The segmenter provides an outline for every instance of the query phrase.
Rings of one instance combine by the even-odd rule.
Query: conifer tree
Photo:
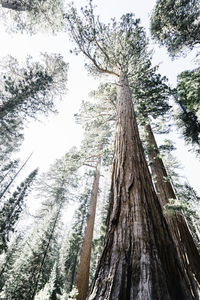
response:
[[[14,174],[12,173],[16,172],[16,168],[17,168],[19,164],[19,160],[9,160],[5,159],[5,160],[1,167],[0,174],[0,186],[1,192],[4,189],[8,182],[10,182],[10,181]]]
[[[12,31],[28,32],[32,34],[36,33],[39,31],[48,31],[55,32],[62,29],[63,24],[64,4],[62,0],[58,0],[54,1],[50,0],[41,0],[43,1],[35,0],[1,0],[2,10],[1,14],[6,13],[6,17],[7,23],[9,19],[15,24],[8,26],[8,28],[14,30]]]
[[[83,236],[83,242],[81,248],[80,257],[76,277],[76,285],[78,292],[77,299],[81,300],[85,299],[88,291],[89,281],[90,265],[92,245],[96,212],[97,200],[99,188],[100,178],[100,171],[102,164],[102,158],[104,157],[104,153],[105,149],[109,146],[112,136],[111,124],[107,122],[108,118],[107,114],[101,110],[101,106],[99,101],[93,104],[87,103],[83,103],[83,106],[81,110],[81,114],[78,115],[79,122],[83,122],[82,124],[85,129],[85,137],[83,141],[81,151],[86,152],[84,164],[93,168],[93,180],[90,197],[87,217],[85,229]]]
[[[194,277],[200,283],[199,271],[200,259],[200,255],[198,251],[197,247],[194,241],[183,214],[180,213],[176,214],[176,213],[171,216],[165,215],[169,229],[172,235],[174,241],[182,264],[182,268],[192,284]],[[145,126],[147,135],[146,135],[148,146],[148,151],[147,151],[149,159],[151,171],[153,176],[158,198],[160,202],[162,207],[169,204],[174,201],[176,202],[177,197],[174,190],[169,178],[167,171],[163,162],[160,156],[159,150],[154,136],[151,127],[149,123]],[[195,296],[198,297],[198,294]]]
[[[94,180],[92,186],[89,205],[88,209],[88,213],[86,223],[86,225],[83,238],[83,243],[81,249],[80,258],[77,270],[76,281],[76,285],[78,292],[78,294],[77,299],[82,300],[86,298],[88,290],[89,284],[89,273],[90,269],[91,251],[93,235],[94,230],[94,226],[96,211],[98,192],[99,188],[100,174],[101,160],[101,156],[97,159],[96,166],[94,173]]]
[[[19,257],[19,253],[22,251],[21,244],[22,246],[22,242],[25,237],[24,232],[17,232],[12,239],[6,252],[5,252],[0,256],[1,260],[0,267],[0,291],[2,291],[2,289],[5,283],[8,278],[8,275],[9,271],[17,258]]]
[[[60,283],[62,294],[69,294],[75,284],[75,280],[80,252],[83,236],[85,224],[86,219],[88,211],[88,203],[89,197],[91,190],[87,188],[81,195],[78,195],[78,200],[80,203],[78,209],[76,209],[72,222],[70,230],[66,231],[63,241],[60,253],[59,267],[61,271],[60,274]]]
[[[199,103],[200,91],[200,70],[198,69],[191,71],[185,71],[179,74],[177,81],[177,86],[176,93],[174,98],[179,107],[177,115],[175,117],[178,126],[181,130],[186,141],[186,142],[190,142],[195,145],[199,148],[200,142],[200,107]],[[198,148],[196,152],[200,152]]]
[[[90,283],[92,282],[98,262],[99,259],[102,253],[103,248],[104,244],[104,240],[106,231],[106,221],[108,205],[109,196],[110,178],[110,167],[104,172],[103,177],[104,181],[103,183],[102,190],[100,194],[100,199],[98,202],[99,204],[97,208],[98,209],[99,217],[97,221],[96,223],[95,221],[95,228],[94,237],[92,245],[91,263],[90,270]]]
[[[77,167],[74,159],[76,153],[72,151],[68,153],[67,152],[64,158],[56,161],[47,174],[43,175],[38,184],[42,205],[37,214],[38,221],[35,227],[22,244],[22,250],[6,274],[7,279],[2,290],[1,296],[7,298],[28,299],[32,300],[40,290],[44,289],[45,285],[50,279],[50,272],[55,262],[55,256],[57,251],[55,251],[55,239],[57,235],[57,230],[60,220],[63,206],[72,196],[72,190],[76,185],[76,178],[75,174]]]
[[[43,221],[39,228],[33,234],[31,239],[24,244],[23,251],[16,261],[14,263],[11,270],[9,270],[8,274],[8,278],[3,288],[1,296],[6,298],[27,299],[34,299],[37,292],[40,287],[40,278],[42,270],[46,258],[49,252],[55,228],[59,217],[60,211],[59,205],[55,205]]]
[[[55,262],[48,281],[45,285],[43,289],[38,293],[36,295],[34,299],[37,300],[47,300],[52,299],[52,295],[54,290],[55,290],[55,285],[57,272],[56,271],[57,266]]]
[[[194,299],[193,292],[187,282],[187,278],[182,271],[176,250],[164,218],[156,195],[154,190],[139,135],[129,85],[129,79],[131,75],[137,77],[142,70],[147,59],[146,40],[144,31],[139,24],[139,20],[134,20],[132,14],[123,15],[119,23],[114,20],[108,25],[103,24],[94,15],[91,0],[88,7],[82,9],[82,18],[78,15],[76,10],[73,6],[66,16],[71,35],[76,43],[76,53],[81,52],[92,62],[92,71],[116,76],[118,79],[117,118],[113,169],[105,245],[102,255],[100,259],[88,299],[131,299],[135,298],[148,299],[175,299],[179,298],[186,299]],[[194,280],[194,289],[198,294],[198,289]]]
[[[5,182],[3,182],[2,188],[0,194],[0,198],[1,200],[4,196],[9,190],[16,178],[20,173],[26,165],[29,160],[31,157],[33,153],[31,153],[25,161],[18,169],[15,173],[16,174],[12,174],[11,172],[11,177],[7,178],[7,181]],[[9,165],[12,167],[12,163],[11,165],[9,163],[8,167]]]
[[[0,254],[4,249],[4,252],[7,248],[7,242],[9,241],[10,233],[14,231],[15,225],[19,218],[20,214],[23,209],[25,199],[30,191],[31,186],[33,183],[37,174],[38,170],[37,169],[30,173],[30,174],[16,189],[16,190],[10,198],[6,201],[5,202],[3,206],[0,210]]]
[[[20,67],[17,61],[9,56],[3,64],[5,69],[7,66],[7,71],[2,70],[0,104],[0,135],[1,139],[0,144],[1,156],[9,155],[14,151],[17,151],[23,139],[23,131],[25,120],[32,118],[36,119],[40,113],[46,115],[50,112],[55,112],[55,98],[62,95],[66,91],[67,71],[68,67],[60,55],[53,55],[43,54],[41,63],[33,62],[28,58],[25,67]]]
[[[180,176],[177,171],[181,168],[180,164],[177,160],[172,154],[171,152],[175,149],[171,140],[165,140],[165,143],[158,148],[160,154],[159,155],[162,160],[166,170],[167,176],[164,181],[169,183],[165,185],[168,185],[170,182],[176,196],[176,198],[172,198],[168,199],[168,203],[164,205],[164,209],[166,209],[169,215],[174,215],[174,212],[183,217],[188,221],[186,223],[189,228],[193,237],[197,244],[199,244],[199,220],[198,211],[199,197],[195,191],[188,182],[180,182]],[[181,240],[183,245],[188,242],[192,238],[185,238]],[[190,261],[191,258],[195,259],[195,255],[191,256],[190,252],[187,255]],[[194,243],[190,241],[190,248]],[[179,221],[181,221],[181,217],[179,217]],[[193,264],[191,261],[190,265],[192,266]],[[198,267],[197,269],[197,275],[198,273]],[[187,230],[184,231],[187,233]],[[184,226],[181,227],[184,228]]]
[[[172,92],[166,84],[166,78],[162,78],[160,75],[155,73],[156,68],[149,71],[135,86],[133,89],[133,93],[137,106],[138,118],[141,124],[145,127],[147,147],[147,154],[153,179],[160,204],[163,209],[165,205],[168,205],[173,198],[175,202],[177,197],[169,178],[167,170],[163,162],[155,139],[150,120],[162,117],[166,119],[166,115],[170,108],[168,103],[168,99]],[[182,268],[192,285],[193,277],[200,283],[199,270],[200,260],[200,256],[184,216],[179,213],[172,216],[165,216],[171,234],[174,240],[182,266]],[[187,257],[186,259],[185,253],[187,253]]]
[[[170,55],[173,56],[181,52],[184,52],[187,48],[191,49],[200,42],[200,35],[199,31],[200,27],[200,5],[198,0],[162,0],[158,0],[152,14],[151,23],[151,27],[152,37],[156,40],[161,44],[166,46]]]

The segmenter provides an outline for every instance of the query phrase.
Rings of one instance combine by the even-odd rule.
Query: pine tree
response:
[[[135,298],[148,299],[178,299],[194,299],[193,294],[187,283],[187,278],[183,276],[175,247],[165,221],[156,195],[154,190],[139,135],[129,85],[129,76],[138,76],[145,63],[147,55],[145,33],[139,24],[139,20],[134,20],[132,14],[123,15],[119,23],[114,20],[108,25],[102,24],[94,15],[91,0],[89,6],[82,10],[82,19],[77,13],[73,6],[67,16],[68,25],[71,31],[71,35],[76,43],[77,47],[76,52],[83,52],[93,64],[92,70],[118,77],[117,118],[113,169],[105,245],[94,279],[88,299],[131,299]]]
[[[38,191],[40,191],[40,198],[42,201],[42,205],[37,214],[37,221],[35,227],[23,242],[21,248],[22,250],[6,274],[7,279],[2,290],[1,297],[32,300],[39,291],[43,289],[49,280],[50,273],[55,263],[55,257],[58,252],[55,248],[55,240],[58,235],[57,230],[61,217],[62,209],[67,200],[68,201],[71,196],[73,187],[76,186],[76,178],[75,174],[77,167],[74,159],[76,153],[72,151],[67,153],[63,159],[59,159],[53,164],[48,172],[40,178],[38,185]]]
[[[162,208],[170,203],[173,198],[175,202],[176,196],[168,175],[167,171],[163,162],[150,124],[150,120],[154,119],[154,120],[162,117],[166,119],[166,115],[170,108],[168,103],[168,99],[172,92],[166,84],[166,78],[162,78],[160,75],[155,73],[156,70],[151,69],[135,86],[133,89],[133,94],[136,100],[135,101],[137,105],[138,118],[141,124],[145,127],[147,147],[147,154],[153,179],[160,204]],[[199,253],[185,219],[183,215],[178,214],[173,216],[165,216],[171,234],[174,240],[182,266],[182,268],[193,286],[193,278],[200,283],[199,273],[200,257]],[[187,253],[187,257],[186,259],[185,253]]]
[[[1,86],[2,89],[0,99],[0,135],[1,139],[0,143],[0,147],[2,158],[6,155],[10,155],[13,151],[17,151],[23,140],[23,129],[26,120],[32,118],[36,119],[41,113],[46,115],[50,112],[55,112],[55,98],[62,95],[66,89],[67,69],[68,67],[60,55],[53,55],[43,54],[41,63],[33,62],[28,58],[25,67],[20,67],[18,63],[14,58],[10,57],[3,63],[4,69],[6,66],[8,71],[2,70]]]
[[[40,278],[42,270],[44,263],[49,251],[53,236],[56,225],[59,217],[60,211],[59,205],[55,205],[49,213],[32,236],[32,238],[24,244],[23,251],[16,261],[14,263],[11,270],[9,270],[8,274],[8,278],[3,288],[1,296],[6,298],[27,299],[34,299],[37,292],[40,287]]]
[[[11,20],[14,26],[11,25],[7,28],[14,30],[12,31],[28,32],[32,34],[41,31],[48,31],[55,32],[62,29],[63,24],[64,4],[62,0],[58,0],[54,1],[50,0],[6,0],[1,0],[2,9],[2,13],[6,13],[6,21]]]
[[[79,265],[78,264],[76,279],[76,285],[78,292],[77,300],[83,300],[86,298],[88,290],[89,284],[89,276],[90,266],[91,252],[92,242],[94,229],[94,225],[96,212],[97,200],[99,188],[100,175],[101,161],[101,156],[97,159],[96,166],[94,173],[94,177],[91,192],[87,218],[86,223],[86,225],[83,238],[83,243],[81,249]]]
[[[174,98],[179,107],[177,115],[175,117],[178,126],[181,130],[186,142],[190,142],[194,145],[196,144],[199,149],[200,141],[200,108],[199,104],[200,90],[200,70],[198,69],[191,71],[184,71],[178,76],[176,93]]]
[[[175,214],[171,216],[165,215],[165,217],[177,249],[180,260],[182,264],[182,268],[192,285],[194,279],[200,283],[199,270],[200,260],[200,256],[197,248],[187,224],[183,214],[177,213],[179,214]],[[146,135],[148,146],[148,151],[147,151],[149,159],[151,171],[153,176],[158,198],[162,207],[169,204],[172,200],[176,202],[177,197],[175,193],[164,164],[160,156],[159,150],[151,128],[150,124],[147,124],[145,128],[146,130]],[[198,298],[198,294],[196,294],[197,300]],[[194,288],[194,295],[196,291]]]
[[[85,158],[84,166],[85,165],[92,167],[93,171],[93,181],[92,185],[87,218],[86,223],[80,255],[79,262],[77,270],[76,279],[76,285],[78,292],[77,299],[81,300],[85,299],[88,291],[89,281],[90,266],[92,243],[94,228],[95,219],[96,213],[97,199],[99,190],[100,174],[100,170],[102,165],[102,159],[104,155],[104,152],[110,143],[112,135],[111,124],[107,122],[108,117],[105,112],[103,113],[100,106],[99,101],[93,104],[89,103],[83,103],[82,108],[80,114],[76,116],[82,124],[85,129],[85,137],[82,144],[81,150],[84,154]]]
[[[102,190],[100,194],[100,198],[98,202],[98,208],[97,206],[99,217],[95,223],[94,240],[93,238],[92,247],[91,261],[90,272],[90,283],[91,283],[94,277],[98,262],[103,250],[105,234],[106,232],[106,221],[108,206],[109,195],[110,179],[110,168],[109,168],[104,172],[103,176],[104,180],[102,187]]]
[[[48,111],[55,110],[54,99],[57,95],[61,95],[65,92],[66,88],[67,72],[68,66],[60,55],[52,54],[53,55],[43,54],[41,62],[32,62],[30,58],[27,58],[26,65],[25,67],[20,67],[18,63],[14,58],[10,57],[7,58],[6,62],[3,62],[4,67],[7,68],[6,72],[3,70],[1,87],[2,86],[0,113],[0,119],[4,120],[6,116],[12,116],[16,117],[21,114],[24,117],[28,116],[34,118],[36,113],[48,113]]]
[[[11,179],[16,171],[17,168],[19,164],[19,160],[9,160],[5,159],[5,162],[2,164],[0,172],[0,187],[1,191],[4,190],[5,186],[7,186],[7,183],[10,182]]]
[[[45,285],[43,289],[38,293],[36,295],[34,298],[36,300],[47,300],[52,299],[52,295],[55,288],[56,277],[57,273],[56,271],[57,267],[56,263],[55,263],[51,272],[50,277],[48,281]]]
[[[162,0],[158,0],[152,14],[151,21],[151,27],[152,37],[156,40],[162,45],[166,46],[170,55],[173,56],[181,52],[185,52],[185,48],[193,49],[195,45],[199,44],[200,40],[200,35],[199,31],[200,27],[200,23],[199,19],[200,15],[200,8],[198,0],[167,0],[169,1]]]
[[[4,204],[0,211],[0,254],[4,249],[4,252],[7,248],[7,244],[9,240],[10,234],[10,233],[14,231],[15,225],[19,218],[20,214],[23,209],[25,199],[30,191],[30,188],[34,181],[38,171],[37,169],[30,173],[30,174],[17,188],[15,192],[13,194]]]
[[[30,159],[33,153],[31,153],[25,161],[18,169],[19,170],[15,171],[15,174],[12,174],[11,172],[11,177],[7,178],[7,181],[5,182],[3,182],[2,188],[0,194],[0,198],[1,200],[4,196],[9,190],[15,180],[20,173],[26,165]],[[10,165],[11,167],[12,169],[12,164]]]
[[[61,271],[60,278],[61,276],[60,283],[62,293],[66,293],[69,294],[75,284],[75,280],[80,252],[83,236],[86,218],[87,217],[89,196],[91,192],[90,189],[87,188],[83,193],[78,196],[78,200],[80,203],[79,207],[76,210],[72,222],[70,231],[66,231],[63,241],[61,250],[60,255],[59,267]]]
[[[162,158],[166,170],[167,176],[165,182],[171,182],[172,187],[177,198],[168,199],[168,203],[164,205],[164,209],[166,209],[169,215],[174,215],[174,211],[175,212],[180,215],[185,217],[190,230],[197,244],[199,244],[199,217],[198,208],[199,198],[197,194],[193,188],[192,188],[188,182],[186,183],[184,178],[184,182],[180,181],[180,176],[177,171],[177,170],[181,169],[181,165],[177,160],[172,154],[171,152],[175,149],[171,140],[165,140],[165,143],[159,147],[160,159]],[[184,238],[183,243],[188,241],[191,238]],[[191,260],[192,256],[188,253],[187,255]],[[191,246],[194,243],[190,242]],[[190,265],[193,265],[192,261]]]
[[[23,239],[25,238],[25,234],[21,232],[17,232],[19,233],[16,233],[9,244],[8,250],[2,254],[1,253],[0,259],[1,257],[0,270],[0,291],[2,291],[2,289],[5,283],[8,278],[8,275],[9,271],[17,258],[19,257],[19,254],[22,250],[21,246],[22,244]]]

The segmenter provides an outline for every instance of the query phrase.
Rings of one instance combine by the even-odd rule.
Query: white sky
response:
[[[1,43],[0,54],[0,58],[8,54],[10,54],[18,59],[22,59],[27,55],[37,56],[40,52],[56,53],[61,53],[66,61],[70,63],[68,78],[68,92],[63,101],[58,103],[57,107],[59,111],[58,115],[50,115],[48,118],[42,117],[40,122],[30,122],[25,131],[25,139],[20,156],[24,161],[31,151],[35,152],[27,168],[28,172],[35,167],[39,166],[41,170],[45,170],[54,160],[62,155],[70,148],[75,145],[79,145],[82,135],[80,126],[76,125],[74,121],[73,115],[77,112],[82,100],[86,100],[89,92],[98,86],[98,82],[88,76],[84,68],[84,61],[82,56],[75,57],[69,53],[69,49],[73,47],[70,43],[68,37],[65,32],[54,36],[38,34],[34,36],[23,35],[17,34],[12,36],[5,33],[4,29],[0,26]],[[149,18],[151,11],[157,0],[142,0],[138,1],[128,0],[94,0],[98,7],[97,11],[103,21],[108,21],[112,17],[120,18],[123,13],[131,12],[135,13],[136,17],[141,19],[142,24],[146,29],[149,36]],[[195,67],[195,62],[191,59],[194,57],[193,53],[184,58],[173,61],[168,57],[167,52],[164,48],[160,49],[155,45],[155,52],[153,62],[156,64],[161,63],[159,71],[162,75],[166,75],[172,85],[176,85],[176,75],[187,69],[191,69]],[[175,138],[178,146],[177,156],[185,168],[183,172],[189,181],[196,190],[200,190],[200,182],[199,178],[200,168],[200,163],[193,155],[186,150],[183,140]],[[84,6],[85,1],[81,0],[74,0],[76,7]]]

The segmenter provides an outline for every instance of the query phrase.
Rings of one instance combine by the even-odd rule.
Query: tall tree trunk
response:
[[[191,285],[194,286],[194,280],[196,279],[200,285],[200,255],[194,241],[187,223],[183,215],[175,213],[173,216],[169,216],[166,214],[165,218],[166,218],[169,228],[171,234],[176,245],[177,250],[179,255],[182,266],[190,280]],[[146,135],[146,139],[148,143],[148,157],[150,162],[150,166],[152,174],[155,179],[155,187],[157,192],[158,198],[162,207],[166,204],[169,203],[169,199],[176,199],[176,197],[172,185],[168,179],[168,175],[163,162],[159,156],[159,152],[157,144],[151,128],[150,124],[145,125]]]
[[[181,268],[176,250],[165,220],[163,216],[160,204],[154,190],[138,131],[129,87],[127,78],[122,73],[120,77],[117,108],[117,127],[115,145],[115,154],[113,166],[112,181],[108,216],[107,221],[107,230],[104,249],[100,259],[88,299],[109,300],[182,300],[199,299],[193,293]]]
[[[86,222],[86,226],[84,234],[83,242],[80,254],[80,261],[77,270],[76,282],[76,286],[78,290],[78,293],[77,300],[85,300],[87,296],[89,284],[89,272],[90,268],[91,250],[91,246],[93,237],[94,225],[96,210],[97,199],[99,186],[100,175],[101,157],[99,157],[96,167],[94,179],[91,194],[89,207],[88,216]]]
[[[25,166],[30,159],[33,154],[33,152],[32,152],[20,168],[13,177],[4,189],[0,194],[0,199],[2,198],[9,188],[14,181],[15,179],[21,171]]]
[[[33,275],[35,277],[34,280],[34,286],[30,287],[30,300],[34,300],[35,297],[37,292],[39,281],[46,258],[48,254],[49,249],[53,238],[54,232],[55,234],[55,229],[59,220],[62,206],[63,206],[63,203],[61,202],[58,207],[58,209],[56,213],[55,218],[53,222],[53,225],[48,236],[47,237],[46,241],[42,242],[44,243],[44,251],[42,254],[42,258],[40,263],[35,269]]]

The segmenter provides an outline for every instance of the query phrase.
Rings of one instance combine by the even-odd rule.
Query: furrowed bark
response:
[[[200,255],[197,248],[187,223],[183,215],[175,212],[173,216],[165,215],[166,220],[171,234],[175,243],[182,266],[186,276],[187,276],[190,283],[193,288],[194,294],[198,285],[199,288],[200,282]],[[159,156],[159,152],[157,144],[151,128],[150,123],[145,126],[146,133],[146,137],[149,147],[148,151],[148,156],[150,163],[150,167],[152,174],[155,179],[155,186],[157,193],[158,198],[162,208],[165,204],[169,203],[169,199],[177,199],[172,186],[168,179],[168,175],[163,162]]]
[[[76,286],[78,290],[78,293],[77,300],[85,300],[87,296],[89,284],[90,258],[91,260],[91,245],[93,237],[94,225],[96,210],[97,199],[99,186],[100,175],[101,157],[100,157],[97,162],[95,173],[95,174],[90,200],[89,211],[86,223],[86,225],[82,247],[81,249],[80,260],[77,271],[76,282]]]
[[[104,249],[100,259],[88,299],[89,300],[179,300],[199,299],[194,296],[190,286],[188,284],[180,265],[175,247],[162,212],[158,199],[155,193],[139,136],[130,91],[126,77],[121,73],[119,83],[119,88],[117,110],[117,127],[115,143],[115,154],[113,166],[111,190],[108,216],[107,221],[107,230]]]

